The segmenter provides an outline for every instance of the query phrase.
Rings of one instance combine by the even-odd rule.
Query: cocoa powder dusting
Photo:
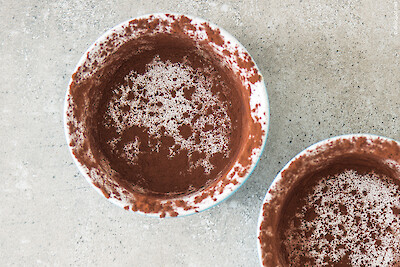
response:
[[[224,40],[222,38],[220,34],[220,30],[218,29],[215,30],[210,27],[207,23],[203,23],[204,28],[205,27],[209,42],[215,43],[217,45],[221,46],[224,44]]]
[[[224,46],[225,42],[218,29],[214,29],[206,23],[196,27],[187,16],[167,15],[165,20],[153,17],[132,20],[123,29],[108,36],[107,40],[97,45],[99,49],[87,54],[87,58],[72,76],[69,92],[67,115],[71,149],[77,160],[87,169],[87,173],[106,197],[127,201],[123,208],[146,213],[159,213],[161,217],[178,215],[176,207],[186,210],[197,209],[197,204],[208,198],[214,198],[214,194],[230,184],[238,184],[237,180],[226,176],[241,153],[240,162],[245,170],[252,163],[251,152],[261,147],[265,132],[250,115],[249,98],[251,94],[243,83],[243,78],[228,66],[222,55],[215,55],[213,46]],[[208,41],[195,42],[190,36],[197,30],[207,33]],[[178,198],[200,191],[204,190],[191,204]],[[251,58],[242,55],[246,69],[253,67],[251,76],[258,73],[254,65],[250,66]],[[251,82],[257,82],[251,77]]]
[[[95,119],[98,123],[94,128],[93,133],[101,151],[109,161],[112,169],[116,171],[121,178],[142,188],[148,193],[171,196],[194,192],[218,179],[230,166],[241,144],[240,135],[242,128],[243,103],[237,90],[240,84],[236,82],[211,59],[203,58],[189,41],[177,39],[169,35],[159,35],[155,37],[142,37],[141,41],[153,49],[133,57],[125,62],[114,76],[112,81],[105,81],[106,86]],[[195,136],[199,136],[199,145]]]
[[[303,266],[307,265],[322,266],[398,266],[400,262],[400,241],[398,237],[400,233],[400,218],[396,212],[400,207],[399,195],[400,191],[400,146],[395,142],[376,137],[371,139],[362,136],[350,138],[340,138],[317,148],[315,152],[303,154],[282,172],[282,178],[269,192],[273,197],[263,205],[263,220],[261,224],[259,238],[262,251],[263,266]],[[388,230],[388,225],[394,228]]]

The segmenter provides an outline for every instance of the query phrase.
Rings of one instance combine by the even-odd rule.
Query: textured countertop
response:
[[[1,127],[0,164],[0,259],[3,266],[257,266],[257,221],[263,197],[276,174],[292,157],[311,144],[332,136],[349,133],[370,133],[400,139],[400,22],[400,6],[398,0],[369,1],[255,1],[117,1],[12,1],[6,0],[0,2],[0,118]],[[69,79],[76,64],[89,45],[108,29],[132,17],[155,12],[183,13],[204,18],[222,27],[233,35],[246,47],[257,63],[266,81],[271,109],[270,131],[264,153],[255,171],[241,189],[226,201],[207,211],[184,218],[154,219],[131,213],[114,206],[93,190],[76,168],[68,151],[63,131],[63,102]]]

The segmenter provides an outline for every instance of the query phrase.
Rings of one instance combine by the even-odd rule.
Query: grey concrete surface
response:
[[[0,157],[0,266],[258,266],[256,225],[262,199],[277,172],[296,154],[311,144],[334,135],[359,132],[377,134],[400,140],[400,49],[399,0],[366,1],[346,0],[341,1],[307,0],[192,1],[186,0],[174,1],[144,0],[136,1],[78,1],[0,0]],[[258,64],[265,78],[271,106],[271,123],[266,149],[255,171],[244,186],[228,200],[209,210],[189,217],[174,219],[156,219],[130,213],[111,204],[93,190],[75,167],[67,149],[62,124],[64,95],[74,67],[87,47],[109,28],[132,17],[154,12],[170,12],[183,13],[201,17],[217,24],[233,34],[250,52]]]

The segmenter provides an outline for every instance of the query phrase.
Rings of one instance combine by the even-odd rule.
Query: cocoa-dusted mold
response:
[[[211,207],[231,195],[247,178],[256,164],[265,143],[269,121],[269,108],[265,86],[261,75],[250,55],[236,39],[220,28],[203,20],[182,15],[160,14],[153,14],[130,20],[115,27],[107,32],[94,43],[80,60],[72,77],[65,101],[65,130],[69,147],[77,166],[88,181],[102,194],[112,202],[126,209],[159,217],[172,217],[192,214]],[[176,169],[186,159],[176,145],[164,146],[171,142],[171,138],[163,139],[147,138],[147,131],[152,131],[150,123],[141,128],[132,124],[132,117],[115,115],[114,109],[104,107],[119,97],[133,99],[124,90],[144,76],[148,65],[163,70],[167,64],[170,69],[183,65],[182,58],[187,66],[183,67],[185,74],[198,75],[212,82],[206,84],[218,99],[225,99],[220,103],[212,102],[214,108],[219,105],[226,108],[224,112],[199,107],[197,111],[207,116],[213,113],[230,118],[228,122],[232,122],[225,134],[230,138],[227,144],[230,152],[222,157],[220,152],[201,160],[212,175],[208,178],[197,165],[195,160],[208,153],[198,153],[187,146],[183,152],[189,151],[193,164],[183,166],[194,170],[184,174]],[[170,147],[180,160],[163,160],[159,157],[160,168],[156,171],[139,167],[142,162],[150,162],[157,155],[149,153],[146,159],[127,157],[138,164],[135,168],[118,164],[121,158],[119,152],[145,148],[139,143],[123,143],[124,138],[116,135],[124,124],[129,124],[129,131],[151,143],[159,142],[160,147],[149,147],[154,150],[165,152]],[[178,134],[189,140],[199,139],[188,125],[180,125]],[[182,97],[181,102],[191,98],[193,91],[187,86],[181,89]],[[154,177],[148,182],[142,180],[142,175],[128,175],[142,171]],[[182,182],[177,182],[165,175],[164,167],[174,176],[181,175]],[[225,132],[214,125],[208,125],[206,131]],[[139,93],[133,97],[141,100],[146,94]],[[125,105],[121,105],[121,110],[130,109]],[[155,102],[154,105],[163,106],[161,102]],[[189,187],[184,184],[194,180]],[[164,180],[166,181],[162,186],[158,185]],[[109,153],[113,148],[117,152]],[[133,68],[135,73],[128,72]],[[142,89],[139,85],[135,90]],[[227,139],[222,135],[221,140]]]
[[[277,176],[267,192],[259,218],[258,233],[259,254],[262,266],[289,266],[288,255],[284,244],[290,243],[284,233],[290,228],[288,224],[296,216],[312,221],[316,218],[315,210],[303,210],[304,216],[299,209],[305,207],[307,203],[303,202],[310,193],[313,187],[326,177],[353,177],[358,179],[354,188],[358,189],[351,192],[357,199],[366,196],[368,192],[362,190],[359,198],[358,193],[359,189],[357,184],[362,177],[379,177],[383,184],[392,184],[397,193],[393,195],[394,199],[399,195],[398,189],[400,185],[400,144],[393,140],[383,137],[361,134],[340,136],[322,141],[308,148],[299,154],[288,163]],[[291,255],[290,257],[297,259],[304,264],[316,265],[315,259],[322,260],[324,264],[342,266],[350,266],[352,260],[346,252],[344,243],[338,247],[342,252],[336,250],[336,254],[344,254],[336,260],[316,254],[311,256],[300,250],[296,252],[301,256]],[[387,207],[395,221],[393,227],[400,222],[398,216],[400,210],[396,203],[386,203],[394,207]],[[378,246],[381,241],[375,238],[386,230],[376,226],[379,231],[373,234],[368,239],[372,238],[370,246]],[[381,262],[391,262],[399,265],[400,255],[390,255],[394,259],[381,259]],[[333,240],[337,233],[327,233],[323,238],[327,240],[327,244]],[[368,229],[375,227],[375,223],[380,219],[378,215],[370,220]],[[346,203],[339,204],[338,214],[346,213]],[[360,264],[366,259],[360,257],[352,259]],[[299,227],[299,222],[297,218],[293,227]],[[325,251],[333,251],[324,247]],[[392,233],[394,229],[388,228]],[[341,188],[345,190],[347,185]],[[326,186],[323,190],[329,190]],[[400,243],[396,242],[398,248]],[[368,242],[364,240],[360,242]]]

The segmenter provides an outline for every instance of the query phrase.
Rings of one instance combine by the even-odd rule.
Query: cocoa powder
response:
[[[119,177],[142,188],[145,192],[160,195],[178,195],[196,191],[217,179],[229,168],[241,145],[242,120],[246,120],[243,102],[240,95],[240,82],[235,81],[227,70],[221,67],[215,59],[207,58],[198,51],[190,40],[178,39],[170,35],[159,34],[155,37],[143,36],[140,41],[152,50],[131,57],[120,67],[110,81],[104,81],[105,86],[99,90],[102,94],[92,133],[98,144],[101,151],[109,160],[111,168],[116,171]],[[127,44],[130,50],[140,49],[135,42]],[[125,151],[136,141],[136,151]]]

